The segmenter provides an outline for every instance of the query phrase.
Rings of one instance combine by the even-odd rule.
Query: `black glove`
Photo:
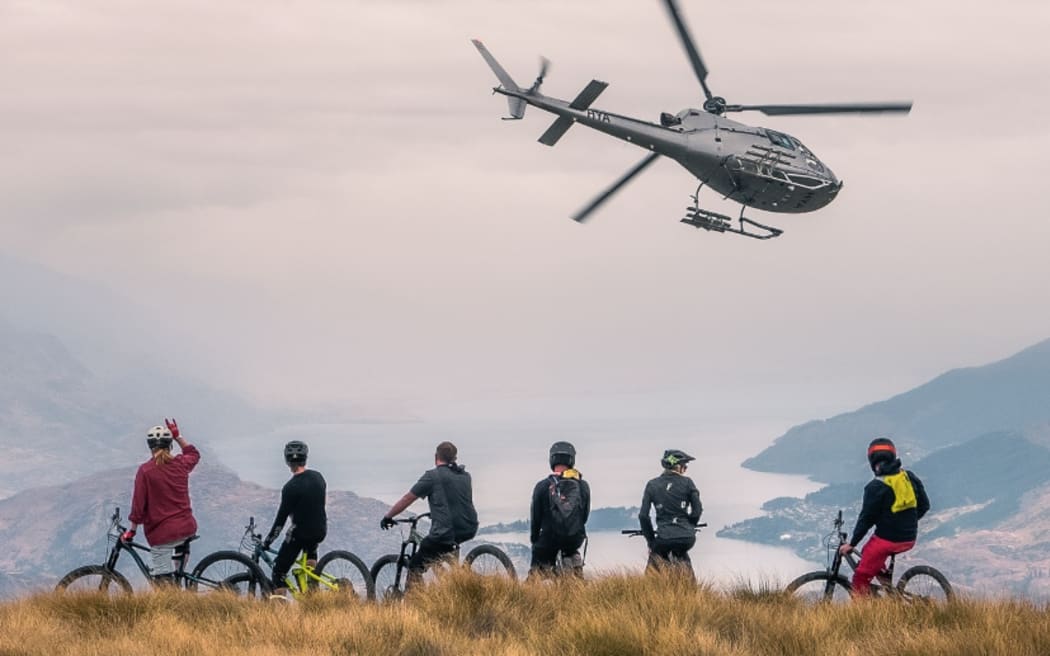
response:
[[[391,528],[396,525],[396,522],[391,518],[384,516],[380,522],[380,528],[383,530],[387,530]]]

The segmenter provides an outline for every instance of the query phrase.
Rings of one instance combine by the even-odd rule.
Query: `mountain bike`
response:
[[[376,597],[383,600],[402,598],[406,590],[408,565],[425,535],[416,527],[420,520],[430,517],[430,513],[423,513],[413,517],[394,519],[396,523],[407,524],[409,528],[408,535],[403,537],[399,554],[387,554],[376,560],[371,569],[371,575],[375,583]],[[463,559],[463,563],[476,573],[484,575],[503,576],[516,580],[517,575],[511,559],[502,549],[490,544],[480,544],[471,549]],[[428,566],[428,571],[456,563],[459,559],[459,547],[458,543],[445,558]]]
[[[663,559],[656,555],[650,549],[648,556],[646,567],[646,572],[650,572],[658,570],[664,565]],[[670,565],[675,566],[680,564],[688,567],[691,573],[693,572],[691,562],[680,561],[672,552],[666,560]],[[621,534],[631,537],[644,536],[644,533],[639,529],[622,529]],[[694,528],[694,533],[699,533],[701,529],[707,527],[707,523],[698,523]]]
[[[107,541],[111,544],[106,561],[101,565],[88,565],[77,568],[63,576],[56,586],[56,591],[90,591],[108,594],[129,594],[134,590],[127,578],[115,568],[122,552],[129,553],[134,563],[153,588],[169,585],[200,593],[224,591],[255,596],[269,595],[270,586],[261,569],[246,556],[237,553],[237,558],[231,559],[221,568],[207,569],[203,561],[190,573],[185,572],[186,562],[190,553],[189,544],[199,536],[191,536],[174,549],[175,571],[171,576],[153,576],[143,557],[138,552],[150,552],[150,547],[134,541],[124,542],[120,537],[127,529],[121,522],[120,509],[116,508],[110,519],[110,526],[107,532]],[[230,579],[239,579],[245,585],[237,585]]]
[[[325,554],[314,564],[308,561],[306,552],[301,553],[284,579],[285,584],[294,599],[299,599],[310,592],[335,593],[367,600],[374,599],[375,591],[374,582],[366,565],[358,556],[346,550],[334,550]],[[262,563],[268,565],[271,571],[278,551],[263,546],[262,534],[256,532],[254,517],[250,517],[240,544],[241,552],[229,550],[216,552],[205,557],[197,567],[204,571],[224,566],[228,562],[247,557],[262,571]],[[246,574],[234,574],[226,583],[239,589],[254,584]]]
[[[843,556],[838,549],[847,542],[848,535],[843,529],[842,511],[839,510],[834,526],[834,530],[824,538],[829,564],[825,570],[806,573],[789,583],[785,590],[789,594],[810,602],[844,602],[851,598],[851,581],[839,572],[844,561],[855,571],[859,561],[858,552],[854,551]],[[871,596],[887,596],[911,602],[945,602],[954,599],[954,592],[946,577],[939,570],[927,565],[919,565],[907,568],[894,586],[893,577],[896,555],[891,555],[887,564],[871,582]]]

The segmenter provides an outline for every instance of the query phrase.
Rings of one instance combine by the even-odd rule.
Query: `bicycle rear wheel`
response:
[[[186,581],[187,590],[204,594],[219,591],[229,592],[242,596],[257,598],[268,597],[271,592],[270,582],[257,564],[239,551],[220,551],[205,556],[197,565]]]
[[[833,575],[826,571],[818,571],[805,574],[797,578],[787,585],[785,591],[792,596],[808,603],[844,603],[849,601],[851,586],[848,580],[840,575]]]
[[[405,579],[407,575],[407,566],[402,568],[400,580],[398,580],[397,573],[398,563],[400,556],[396,554],[388,554],[378,558],[370,570],[370,574],[374,582],[374,596],[377,600],[386,601],[400,599],[404,594]]]
[[[66,574],[56,585],[56,592],[95,593],[113,596],[127,595],[133,592],[132,586],[123,575],[114,570],[110,570],[100,565],[90,565],[77,568]]]
[[[323,578],[332,577],[338,584],[338,591],[322,584],[318,586],[319,592],[334,592],[364,600],[374,600],[376,592],[374,580],[368,568],[360,558],[351,552],[343,550],[335,550],[327,553],[318,560],[315,570],[317,575]]]
[[[508,577],[512,580],[517,580],[516,571],[510,558],[502,549],[490,544],[484,544],[474,547],[464,558],[464,563],[474,572],[482,575]]]
[[[938,570],[930,566],[920,565],[909,568],[903,573],[897,584],[898,591],[906,598],[914,600],[941,602],[951,601],[954,597],[954,593],[950,584],[944,575]]]

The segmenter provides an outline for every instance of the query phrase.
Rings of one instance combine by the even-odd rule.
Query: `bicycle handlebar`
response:
[[[638,529],[622,529],[621,532],[622,535],[627,535],[632,537],[637,536],[644,535],[642,530]],[[709,525],[706,523],[699,523],[694,526],[694,531],[699,532],[701,528],[707,527]]]
[[[423,519],[430,517],[430,513],[426,512],[412,517],[404,518],[396,518],[392,520],[396,523],[400,523],[411,524],[414,528],[418,522]]]

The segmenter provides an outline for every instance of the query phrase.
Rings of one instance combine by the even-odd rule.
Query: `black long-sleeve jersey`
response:
[[[321,541],[326,537],[327,523],[325,504],[326,498],[326,481],[319,472],[308,469],[292,477],[282,488],[281,501],[274,523],[266,539],[271,542],[276,539],[288,518],[292,519],[292,525],[288,532],[301,541]]]
[[[667,469],[662,475],[649,481],[644,490],[639,515],[641,529],[647,540],[653,540],[656,534],[664,540],[692,537],[695,535],[695,527],[699,520],[703,510],[698,490],[691,478]],[[650,516],[650,510],[654,505],[656,509],[656,528],[655,533]]]

